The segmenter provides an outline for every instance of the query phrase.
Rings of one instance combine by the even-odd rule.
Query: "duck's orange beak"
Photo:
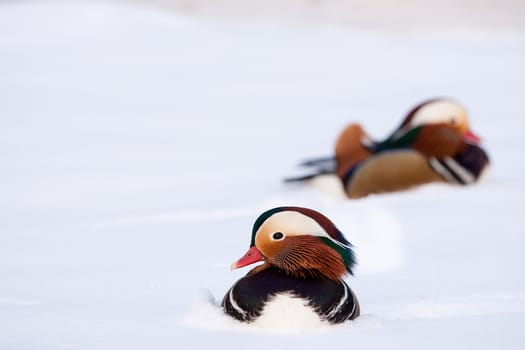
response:
[[[470,141],[475,143],[479,143],[481,142],[481,138],[470,130],[471,129],[468,129],[464,136],[465,140]]]
[[[232,264],[231,267],[232,270],[252,264],[259,261],[263,261],[264,259],[263,255],[260,252],[255,246],[252,246],[246,253],[246,254],[237,261]]]

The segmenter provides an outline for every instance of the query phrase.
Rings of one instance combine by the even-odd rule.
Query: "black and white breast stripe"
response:
[[[464,150],[453,157],[444,157],[443,159],[433,158],[429,158],[429,164],[432,168],[435,171],[447,181],[453,183],[457,183],[465,185],[473,183],[478,179],[489,164],[489,159],[486,153],[480,146],[473,144],[467,144]]]
[[[251,318],[248,314],[248,310],[243,309],[242,307],[238,305],[233,293],[234,293],[234,287],[232,287],[228,292],[225,297],[222,303],[222,307],[225,308],[228,313],[232,314],[236,318],[240,320],[248,320]]]
[[[323,310],[319,310],[318,313],[320,313],[322,318],[332,323],[338,323],[343,322],[347,320],[356,318],[359,314],[359,305],[354,293],[344,281],[340,281],[341,285],[342,285],[344,293],[336,305],[335,303],[328,313],[322,313]]]
[[[288,276],[283,272],[275,268],[269,268],[258,273],[246,276],[238,281],[226,294],[222,302],[222,307],[226,313],[239,320],[248,322],[255,321],[262,313],[267,303],[271,303],[275,296],[279,294],[288,294],[306,300],[309,306],[319,315],[320,319],[333,323],[339,323],[356,318],[360,311],[357,299],[352,291],[344,281],[334,281],[322,279],[297,279]]]
[[[474,175],[467,169],[460,164],[451,157],[446,157],[442,159],[432,158],[429,159],[430,167],[435,171],[444,178],[447,182],[456,183],[460,184],[465,185],[473,183],[476,179]]]

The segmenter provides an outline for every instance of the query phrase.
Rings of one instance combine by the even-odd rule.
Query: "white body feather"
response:
[[[267,303],[262,312],[261,316],[259,316],[253,324],[259,327],[268,328],[284,329],[297,328],[316,328],[316,327],[328,325],[328,323],[322,320],[316,312],[308,305],[308,301],[302,298],[296,297],[289,293],[284,293],[277,295]]]

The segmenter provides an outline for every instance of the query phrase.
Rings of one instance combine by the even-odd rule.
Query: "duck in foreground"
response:
[[[467,111],[456,102],[448,99],[432,99],[415,106],[408,114],[398,128],[385,140],[381,142],[373,141],[359,124],[351,124],[345,128],[337,140],[335,147],[335,156],[310,160],[300,164],[314,170],[306,176],[284,179],[288,182],[302,182],[326,174],[337,174],[348,197],[359,198],[371,194],[397,191],[432,182],[441,182],[464,185],[475,183],[481,176],[490,163],[486,153],[480,145],[480,138],[469,130]]]
[[[351,274],[355,261],[352,246],[329,219],[315,210],[299,207],[278,207],[267,211],[260,215],[253,226],[250,248],[244,256],[232,264],[232,270],[262,261],[264,263],[250,270],[247,275],[236,282],[226,294],[221,304],[224,311],[235,319],[246,322],[252,322],[263,317],[268,310],[272,309],[271,304],[284,297],[296,302],[301,301],[301,308],[310,310],[322,321],[330,323],[339,323],[359,317],[360,310],[356,295],[342,279],[347,273]],[[274,308],[272,312],[277,312],[276,318],[284,308]]]

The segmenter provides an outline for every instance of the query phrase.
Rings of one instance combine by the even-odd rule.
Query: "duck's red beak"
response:
[[[481,138],[470,130],[467,130],[467,131],[464,136],[464,139],[468,141],[476,143],[480,143],[481,142]]]
[[[246,253],[246,254],[237,261],[232,264],[231,267],[232,270],[252,264],[259,261],[263,261],[264,259],[263,255],[260,252],[255,246],[252,246]]]

